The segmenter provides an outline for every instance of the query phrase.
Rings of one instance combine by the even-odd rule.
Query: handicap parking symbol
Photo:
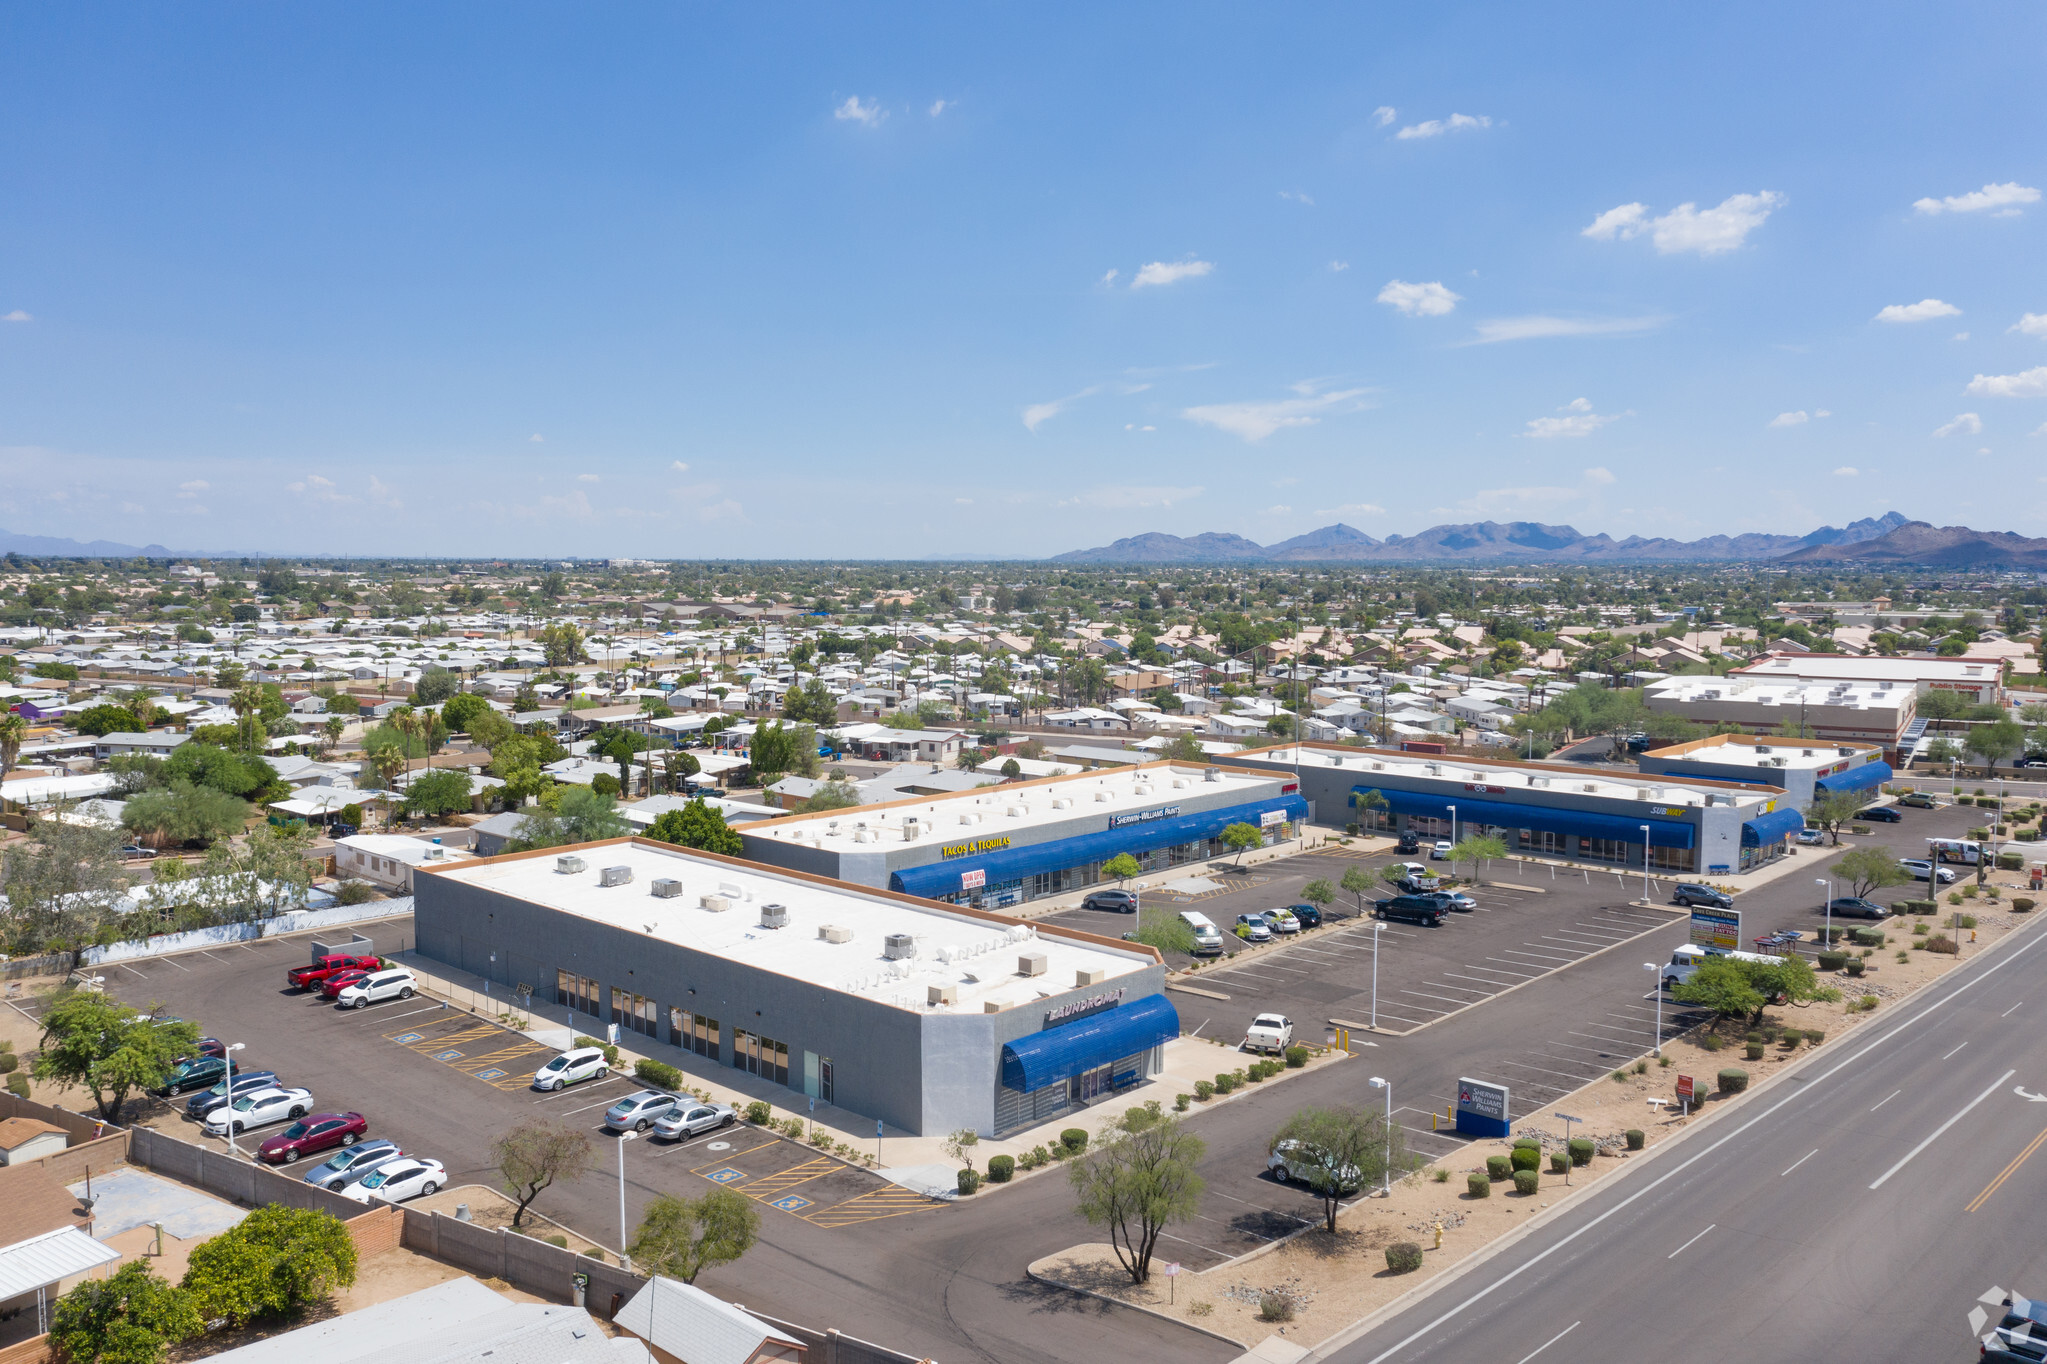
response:
[[[741,1171],[727,1167],[708,1174],[704,1177],[714,1182],[725,1184],[745,1178]]]
[[[435,1054],[435,1059],[446,1062],[461,1058],[464,1054],[461,1050],[449,1049]]]
[[[785,1211],[793,1213],[811,1205],[811,1200],[795,1195],[789,1195],[771,1202],[770,1206]]]
[[[498,1068],[493,1068],[476,1073],[476,1077],[489,1081],[493,1081],[504,1076],[508,1072]]]
[[[400,1035],[393,1040],[402,1045],[409,1045],[422,1040],[423,1034],[415,1032],[408,1032]]]

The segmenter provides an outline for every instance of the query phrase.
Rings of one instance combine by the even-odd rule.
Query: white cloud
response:
[[[1291,514],[1293,509],[1290,505],[1277,504],[1265,509],[1263,514],[1269,516],[1284,515]]]
[[[1117,509],[1167,508],[1198,498],[1206,491],[1201,485],[1182,487],[1143,485],[1100,486],[1056,503],[1061,507],[1081,506],[1098,509]]]
[[[1408,316],[1440,316],[1450,314],[1461,297],[1448,289],[1441,282],[1410,283],[1395,279],[1384,286],[1377,296],[1377,301],[1388,304]]]
[[[184,482],[179,485],[182,494],[187,495],[210,489],[210,483],[203,479]]]
[[[1059,415],[1074,403],[1084,398],[1092,396],[1101,391],[1101,385],[1096,385],[1051,401],[1026,406],[1021,417],[1028,431],[1034,432],[1044,422]]]
[[[672,462],[670,467],[673,472],[681,473],[685,473],[689,471],[691,465],[682,461],[678,460]]]
[[[1348,270],[1351,267],[1347,261],[1339,260],[1333,260],[1328,263],[1328,268],[1331,272],[1340,273]]]
[[[1380,106],[1374,112],[1373,118],[1376,126],[1383,127],[1391,125],[1397,117],[1397,112],[1395,108],[1390,106]]]
[[[1589,399],[1580,397],[1565,405],[1561,410],[1576,412],[1589,412],[1593,411],[1593,405]]]
[[[1889,323],[1910,323],[1961,315],[1961,309],[1936,298],[1926,298],[1918,303],[1907,305],[1889,305],[1880,310],[1873,320]]]
[[[741,503],[729,498],[699,507],[697,511],[698,521],[708,524],[723,521],[731,521],[744,523],[748,521]]]
[[[1429,120],[1400,129],[1395,135],[1398,140],[1428,139],[1462,129],[1483,129],[1491,126],[1492,121],[1489,116],[1471,116],[1454,112],[1447,120]]]
[[[2047,396],[2047,366],[2041,366],[2012,375],[1976,375],[1967,386],[1967,392],[1975,395],[2006,397],[2036,397]]]
[[[34,320],[33,316],[25,310],[19,309],[14,309],[0,316],[0,322],[21,323],[26,323]]]
[[[402,508],[403,504],[393,493],[390,487],[372,474],[369,479],[371,500],[382,502],[393,508]],[[581,498],[581,494],[577,492],[576,497]]]
[[[2030,433],[2032,436],[2037,437],[2047,436],[2047,423],[2043,423],[2041,426]]]
[[[1375,515],[1386,515],[1386,509],[1376,504],[1366,503],[1352,503],[1335,507],[1315,510],[1314,514],[1318,516]]]
[[[1860,470],[1853,466],[1842,466],[1833,470],[1834,475],[1840,477],[1854,477],[1859,476]]]
[[[948,108],[953,107],[953,102],[941,98],[934,101],[928,108],[928,116],[935,118],[941,116]]]
[[[1587,483],[1599,485],[1609,485],[1618,481],[1611,471],[1603,467],[1593,467],[1583,470],[1583,476]]]
[[[1981,433],[1983,425],[1979,415],[1972,412],[1960,414],[1950,421],[1936,429],[1932,434],[1942,438],[1958,434],[1977,435]]]
[[[1814,414],[1815,418],[1828,418],[1833,415],[1830,410],[1824,409],[1817,409]]]
[[[1786,428],[1805,424],[1811,419],[1809,413],[1803,410],[1780,413],[1767,424],[1771,428]]]
[[[1228,432],[1254,444],[1284,428],[1314,425],[1323,417],[1359,410],[1364,404],[1360,401],[1369,390],[1358,388],[1316,393],[1312,382],[1293,385],[1298,398],[1203,405],[1182,410],[1183,418]]]
[[[1566,318],[1538,315],[1485,320],[1477,324],[1477,335],[1472,344],[1484,344],[1532,339],[1639,334],[1661,327],[1668,320],[1660,316],[1625,318]]]
[[[545,438],[543,434],[536,432],[528,437],[529,443],[545,443]]]
[[[359,500],[352,496],[340,493],[335,482],[317,474],[310,474],[303,480],[287,484],[287,490],[296,494],[305,494],[309,492],[320,501],[332,504],[350,503]]]
[[[1588,436],[1607,424],[1618,419],[1616,415],[1604,415],[1595,413],[1589,400],[1579,397],[1558,410],[1571,414],[1563,417],[1544,417],[1530,420],[1522,436],[1533,439],[1581,438]],[[1603,468],[1585,471],[1587,478],[1592,482],[1609,483],[1613,481],[1611,473]]]
[[[973,499],[966,497],[955,497],[953,500],[955,505],[973,505]]]
[[[1632,202],[1609,210],[1597,216],[1590,226],[1582,230],[1580,235],[1597,240],[1631,239],[1645,229],[1647,221],[1647,207],[1641,203]]]
[[[1313,198],[1304,193],[1282,190],[1278,192],[1281,198],[1314,207],[1315,202]]]
[[[1969,340],[1970,333],[1966,331],[1962,331],[1954,334],[1951,339],[1957,342]]]
[[[2047,314],[2028,313],[2007,330],[2047,340]]]
[[[854,121],[868,127],[873,127],[884,121],[888,114],[877,103],[864,102],[856,95],[849,97],[834,110],[834,118],[840,121]]]
[[[308,475],[306,482],[316,487],[323,488],[332,488],[336,486],[334,482],[324,477],[317,475]]]
[[[1693,251],[1705,256],[1737,249],[1749,234],[1786,201],[1784,195],[1770,190],[1754,194],[1734,194],[1714,207],[1702,211],[1689,201],[1659,217],[1649,218],[1647,207],[1639,203],[1624,204],[1599,215],[1580,235],[1597,240],[1628,240],[1648,231],[1659,253],[1670,254]]]
[[[1195,259],[1188,259],[1177,262],[1153,262],[1143,265],[1138,271],[1130,287],[1134,289],[1149,286],[1169,285],[1184,279],[1206,276],[1215,268],[1212,262]]]
[[[1922,198],[1914,202],[1914,208],[1923,214],[1936,215],[1943,213],[1969,213],[1995,210],[1998,216],[2011,216],[2021,211],[2019,206],[2040,201],[2040,190],[2013,182],[1986,184],[1982,189],[1957,196],[1948,196],[1940,199]]]
[[[1120,273],[1118,269],[1112,268],[1105,273],[1100,282],[1104,287],[1113,286]]]
[[[600,476],[592,473],[585,473],[577,475],[577,481],[591,483],[595,483],[600,481]]]

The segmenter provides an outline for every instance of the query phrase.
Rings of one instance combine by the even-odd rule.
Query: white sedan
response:
[[[377,1200],[395,1204],[411,1198],[431,1195],[446,1184],[445,1169],[440,1161],[406,1157],[379,1166],[361,1179],[340,1189],[342,1195],[360,1203],[368,1203]]]
[[[305,1088],[269,1087],[244,1094],[229,1105],[214,1109],[205,1119],[205,1127],[210,1134],[223,1135],[231,1131],[236,1134],[253,1128],[304,1117],[313,1108],[313,1094]]]

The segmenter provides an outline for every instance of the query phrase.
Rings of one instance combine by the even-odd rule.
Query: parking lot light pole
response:
[[[235,1131],[232,1115],[235,1096],[233,1086],[232,1053],[245,1049],[245,1043],[233,1043],[226,1046],[226,1066],[225,1079],[227,1090],[227,1105],[229,1116],[226,1123],[228,1143],[231,1154],[239,1154],[235,1139]]]
[[[1457,804],[1447,804],[1447,809],[1450,815],[1451,829],[1451,841],[1454,849],[1457,838]],[[1452,869],[1454,873],[1454,864]]]
[[[1661,981],[1657,978],[1654,990],[1656,1001],[1655,1043],[1651,1054],[1661,1057],[1661,1006],[1662,994]],[[1654,975],[1661,970],[1656,962],[1644,963],[1644,969]]]
[[[1651,902],[1650,875],[1651,845],[1650,847],[1651,828],[1648,824],[1640,826],[1644,836],[1644,904]]]
[[[1373,1030],[1376,1031],[1376,1000],[1380,947],[1384,930],[1386,926],[1383,920],[1375,921],[1373,935],[1372,1008],[1371,1019]]]
[[[1392,1128],[1392,1088],[1389,1080],[1375,1076],[1369,1079],[1370,1086],[1381,1089],[1386,1092],[1386,1151],[1384,1165],[1382,1172],[1382,1197],[1390,1197],[1391,1132]]]
[[[1824,937],[1826,944],[1830,949],[1833,945],[1831,927],[1831,906],[1833,898],[1833,886],[1831,880],[1827,878],[1816,878],[1815,884],[1825,887],[1826,899],[1824,903],[1825,920]]]
[[[629,1268],[629,1259],[626,1250],[628,1240],[627,1235],[625,1192],[625,1172],[624,1155],[626,1144],[637,1137],[637,1131],[628,1130],[621,1133],[618,1146],[620,1250],[622,1267]]]

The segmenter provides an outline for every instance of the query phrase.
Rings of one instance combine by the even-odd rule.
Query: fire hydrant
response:
[[[1443,1226],[1440,1220],[1434,1223],[1434,1248],[1438,1249],[1442,1246],[1443,1230]]]

